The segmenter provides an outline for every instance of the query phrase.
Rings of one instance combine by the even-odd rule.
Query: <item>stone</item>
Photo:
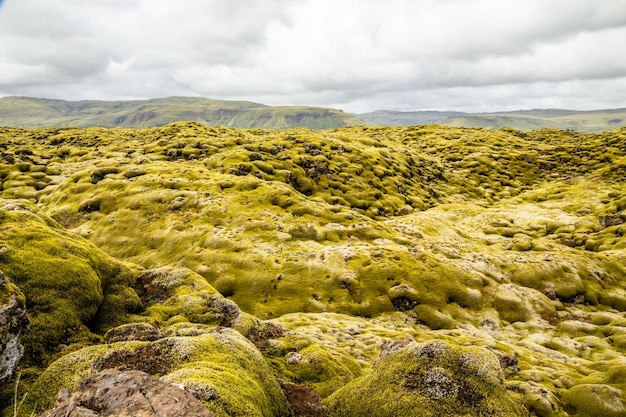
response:
[[[9,379],[10,379],[24,353],[24,349],[20,339],[22,334],[27,328],[29,321],[25,309],[25,298],[17,286],[13,285],[0,270],[0,387]]]
[[[215,416],[207,409],[190,393],[175,384],[162,381],[142,371],[121,371],[114,369],[108,369],[85,379],[79,384],[79,390],[69,395],[65,392],[61,392],[54,408],[43,413],[41,417],[79,417],[114,416],[153,417],[161,416],[176,417],[211,417]]]
[[[413,342],[406,344],[396,344],[393,349],[386,348],[378,358],[371,373],[350,383],[330,396],[325,402],[329,417],[352,416],[371,416],[384,417],[401,416],[430,417],[441,416],[458,417],[472,415],[481,415],[497,417],[522,417],[526,415],[522,409],[509,395],[504,384],[504,378],[498,358],[490,351],[484,348],[455,346],[438,340],[421,344]]]

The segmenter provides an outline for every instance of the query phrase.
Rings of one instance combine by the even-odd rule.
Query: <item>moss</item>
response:
[[[483,348],[458,347],[439,342],[431,342],[424,344],[391,344],[382,352],[371,373],[354,381],[338,391],[326,400],[329,416],[430,416],[443,415],[454,416],[477,415],[504,416],[521,416],[525,415],[521,408],[511,400],[503,384],[504,379],[497,358]]]
[[[143,302],[145,310],[142,314],[158,325],[163,327],[184,322],[233,327],[245,332],[254,325],[254,320],[248,315],[242,313],[237,305],[220,294],[198,274],[186,269],[160,268],[155,270],[143,271],[137,279],[136,284],[138,292]]]
[[[353,370],[359,368],[350,363],[354,360],[345,356],[336,357],[319,345],[312,343],[306,347],[288,352],[281,357],[274,357],[271,362],[281,378],[300,384],[304,384],[312,388],[322,397],[328,396],[352,380],[355,376]],[[346,362],[352,366],[350,368],[346,366]],[[360,375],[359,371],[356,375]]]
[[[443,311],[440,311],[433,307],[428,305],[417,305],[414,309],[416,319],[418,323],[423,324],[433,330],[446,329],[452,328],[456,326],[455,320],[447,313]]]
[[[246,335],[262,319],[279,317],[307,336],[292,338],[313,341],[354,373],[354,366],[367,372],[383,339],[446,338],[460,344],[484,343],[519,358],[519,368],[507,367],[507,377],[537,383],[525,399],[545,389],[558,396],[593,371],[602,371],[623,358],[623,319],[616,317],[623,308],[626,240],[622,232],[626,190],[620,170],[626,150],[625,129],[595,134],[548,130],[526,132],[429,126],[327,130],[240,130],[181,123],[153,129],[0,129],[0,198],[26,197],[33,203],[1,203],[50,215],[109,254],[151,270],[168,265],[164,278],[187,267],[184,280],[161,299],[142,299],[149,310],[131,315],[130,320],[155,324],[167,335],[207,332],[236,310],[206,284],[212,285],[240,307],[238,318],[231,325]],[[96,309],[95,317],[75,326],[60,340],[71,345],[51,358],[97,341],[112,315],[121,320],[128,312],[125,307],[105,309],[97,304],[84,310],[86,318]],[[102,304],[118,305],[133,295],[122,282],[102,289]],[[70,258],[69,276],[85,273],[85,289],[111,271],[92,274]],[[300,350],[311,344],[271,340],[269,351],[285,351],[271,360],[284,360],[288,347]],[[1,241],[0,258],[20,251]],[[592,321],[599,311],[612,317],[606,324]],[[64,233],[53,221],[40,215],[47,226]],[[66,247],[55,241],[58,253],[64,256]],[[136,278],[144,272],[127,266]],[[120,266],[120,280],[130,279]],[[60,258],[55,268],[65,268]]]
[[[566,391],[562,396],[561,401],[568,414],[577,417],[616,417],[626,415],[626,410],[624,394],[622,390],[603,384],[580,384]]]
[[[7,246],[0,256],[0,267],[23,291],[26,297],[28,310],[31,317],[31,331],[23,338],[26,351],[25,360],[29,363],[43,363],[58,351],[57,345],[85,342],[92,339],[90,331],[100,332],[128,321],[128,314],[141,307],[137,296],[131,289],[134,277],[128,269],[82,239],[58,228],[51,219],[39,216],[27,210],[0,210],[0,235]]]
[[[517,268],[511,275],[511,279],[514,283],[535,289],[541,292],[550,292],[560,299],[570,299],[585,292],[584,284],[580,276],[577,272],[576,266],[573,267],[564,262],[557,262],[547,265],[524,265]]]
[[[40,411],[53,405],[55,394],[49,388],[74,390],[82,379],[103,369],[114,368],[123,370],[136,369],[158,376],[167,381],[182,385],[218,416],[281,416],[290,415],[285,397],[258,350],[237,332],[227,329],[219,329],[199,336],[166,338],[153,342],[123,342],[89,347],[61,358],[50,366],[34,384],[21,411],[22,415],[28,415],[32,411]]]

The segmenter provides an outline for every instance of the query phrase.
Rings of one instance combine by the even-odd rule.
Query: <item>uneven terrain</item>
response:
[[[3,399],[9,416],[15,403],[28,392],[19,409],[23,416],[53,407],[58,389],[77,390],[83,379],[108,369],[139,370],[184,387],[217,416],[266,415],[435,415],[440,408],[450,415],[626,416],[626,181],[626,128],[594,134],[545,129],[530,132],[432,126],[270,130],[222,128],[185,121],[153,129],[0,128],[0,270],[5,276],[1,301],[29,315],[30,331],[24,333],[0,323],[12,352],[19,351],[15,339],[24,347],[21,362],[4,381]]]

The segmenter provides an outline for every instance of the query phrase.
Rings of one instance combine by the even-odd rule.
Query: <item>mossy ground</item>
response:
[[[92,246],[74,237],[75,232],[112,256],[148,268],[189,268],[185,278],[173,293],[151,305],[136,318],[162,327],[188,324],[219,325],[219,311],[204,308],[225,295],[246,313],[234,327],[248,335],[264,319],[295,333],[270,338],[263,351],[276,376],[315,387],[323,397],[372,368],[371,363],[386,340],[443,338],[458,344],[481,344],[518,362],[504,370],[511,392],[535,415],[566,416],[559,398],[593,373],[605,373],[626,361],[626,251],[626,182],[626,129],[594,134],[545,129],[531,132],[440,127],[372,128],[357,127],[334,130],[236,130],[180,122],[157,129],[0,129],[0,196],[8,204],[22,204],[42,213],[37,219],[5,210],[2,232],[18,243],[0,251],[15,275],[32,263],[27,254],[39,251],[57,268],[73,272],[61,279],[85,274],[70,291],[93,289],[93,300],[71,300],[85,305],[63,307],[78,314],[75,319],[99,336],[110,318],[93,328],[94,305],[105,305],[102,282],[122,282],[120,289],[137,277],[137,270],[92,253]],[[71,247],[38,237],[44,224]],[[110,296],[111,303],[120,302],[120,296]],[[319,372],[314,369],[316,363],[325,363]]]

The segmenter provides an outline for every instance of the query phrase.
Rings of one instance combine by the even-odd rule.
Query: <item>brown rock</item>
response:
[[[282,389],[285,394],[290,406],[296,417],[325,417],[326,413],[321,398],[314,389],[305,385],[293,383],[279,379],[278,381]]]
[[[113,415],[121,417],[214,417],[213,413],[208,410],[190,393],[173,384],[162,381],[150,375],[140,371],[121,371],[114,369],[107,369],[93,376],[86,378],[80,383],[79,390],[70,395],[66,392],[60,393],[57,397],[57,403],[54,408],[45,412],[41,417],[88,417],[109,416]]]

